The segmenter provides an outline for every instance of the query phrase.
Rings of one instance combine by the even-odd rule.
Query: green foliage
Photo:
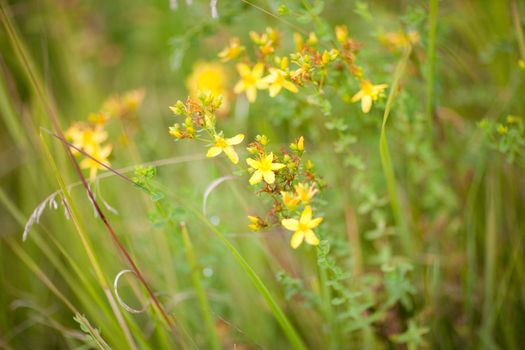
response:
[[[522,118],[514,115],[508,115],[503,122],[496,122],[491,120],[485,119],[478,122],[478,127],[483,130],[487,145],[492,149],[504,155],[509,163],[519,162],[523,166],[525,150],[525,131]]]

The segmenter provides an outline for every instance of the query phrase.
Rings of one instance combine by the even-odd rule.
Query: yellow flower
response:
[[[110,117],[116,117],[120,116],[121,112],[121,105],[118,96],[112,96],[107,99],[106,99],[101,108],[101,112],[106,115]]]
[[[94,127],[90,127],[82,123],[74,123],[71,127],[66,130],[65,135],[66,139],[70,141],[76,147],[80,149],[85,150],[90,147],[95,147],[107,139],[107,133],[102,126],[98,125]],[[72,151],[74,154],[79,153],[74,148]]]
[[[104,164],[109,165],[108,157],[111,153],[112,149],[112,145],[107,145],[103,147],[97,144],[88,146],[84,149],[89,155],[96,159],[100,162]],[[90,169],[90,180],[94,182],[98,169],[104,169],[104,167],[89,157],[85,157],[80,164],[81,169]]]
[[[314,196],[318,191],[315,187],[314,185],[309,186],[305,184],[301,183],[299,183],[294,187],[296,192],[296,196],[298,200],[302,202],[304,204],[308,203]]]
[[[341,43],[345,43],[347,41],[348,37],[348,29],[346,25],[335,26],[336,39]]]
[[[296,32],[293,34],[293,38],[297,51],[301,51],[303,49],[304,45],[304,40],[301,34]]]
[[[247,97],[250,102],[256,101],[257,89],[263,89],[267,88],[267,84],[263,81],[262,76],[264,72],[264,63],[257,63],[251,70],[247,64],[237,64],[237,69],[240,75],[241,79],[234,87],[234,92],[238,94],[245,91]]]
[[[518,61],[518,66],[523,70],[525,70],[525,60],[521,59],[519,60]]]
[[[113,96],[107,99],[103,104],[101,108],[101,113],[107,117],[105,118],[116,117],[114,118],[124,117],[135,112],[139,108],[143,101],[146,93],[144,89],[141,88],[125,92],[121,97],[117,96]]]
[[[213,96],[222,96],[223,98],[220,111],[225,112],[229,109],[228,92],[228,75],[224,66],[217,62],[208,62],[200,61],[194,64],[192,72],[186,81],[186,85],[190,97],[195,99],[199,97],[199,92],[204,92],[209,93]]]
[[[245,47],[240,45],[240,39],[236,37],[232,38],[231,38],[229,42],[229,46],[225,48],[218,54],[219,58],[221,58],[222,62],[226,62],[236,58],[243,52],[245,51]]]
[[[273,153],[271,153],[265,157],[261,156],[259,160],[255,160],[250,158],[246,159],[247,164],[255,170],[255,171],[249,181],[250,185],[254,185],[264,180],[268,184],[273,184],[275,181],[275,175],[274,171],[276,171],[285,167],[285,164],[279,163],[273,163],[274,157]]]
[[[298,139],[297,144],[297,149],[300,151],[304,151],[304,137],[302,136]]]
[[[309,186],[302,183],[300,183],[294,186],[295,190],[295,193],[286,192],[281,190],[281,195],[284,203],[287,208],[292,209],[296,208],[299,203],[306,204],[310,202],[310,201],[318,191],[314,185]]]
[[[260,229],[259,222],[259,218],[254,216],[250,216],[249,214],[248,219],[248,220],[252,223],[247,226],[253,231],[257,231]]]
[[[295,209],[299,202],[299,198],[297,198],[294,194],[289,192],[281,191],[281,194],[283,202],[287,208],[291,209]]]
[[[499,134],[504,135],[508,133],[508,127],[501,124],[498,124],[497,131]]]
[[[125,113],[134,112],[138,109],[144,99],[146,93],[145,89],[141,88],[143,89],[137,89],[126,92],[122,97],[122,108]]]
[[[244,138],[244,134],[239,134],[232,138],[224,138],[215,134],[215,141],[212,147],[210,147],[207,153],[207,157],[214,157],[224,152],[227,156],[232,162],[232,163],[237,164],[239,160],[239,158],[236,152],[233,147],[233,146],[241,143]]]
[[[517,123],[519,121],[519,117],[512,115],[508,115],[506,118],[506,122],[510,124]]]
[[[376,101],[382,93],[388,86],[387,84],[372,85],[370,81],[366,80],[361,80],[360,84],[361,88],[359,92],[354,95],[350,101],[355,102],[361,100],[361,108],[364,113],[368,113],[372,106],[373,101]]]
[[[316,227],[323,221],[323,217],[312,219],[312,210],[310,206],[306,206],[299,220],[295,219],[282,219],[281,224],[287,229],[294,232],[291,239],[291,247],[295,249],[300,246],[304,239],[309,244],[315,246],[319,244],[319,240],[312,229]]]
[[[391,49],[396,49],[401,50],[419,43],[420,39],[419,33],[415,31],[411,31],[406,33],[404,32],[391,32],[380,34],[378,38],[381,43],[385,45]]]
[[[271,97],[275,96],[280,92],[282,88],[284,88],[296,94],[298,91],[297,87],[290,81],[286,80],[286,73],[279,69],[274,68],[270,68],[270,75],[266,76],[263,80],[269,87],[269,93]]]
[[[252,41],[256,44],[260,46],[271,46],[279,43],[280,35],[279,33],[276,29],[269,27],[266,28],[266,33],[262,33],[260,34],[256,32],[252,31],[249,34]]]

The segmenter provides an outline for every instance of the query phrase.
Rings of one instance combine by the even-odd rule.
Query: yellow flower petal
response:
[[[257,95],[257,91],[255,87],[251,86],[251,87],[246,88],[246,94],[248,101],[252,103],[255,102]]]
[[[312,230],[308,230],[304,232],[305,238],[305,239],[308,244],[313,245],[315,246],[319,244],[319,240],[315,234]]]
[[[239,144],[243,141],[245,136],[243,134],[239,134],[231,138],[226,139],[226,143],[229,145],[235,145]]]
[[[249,182],[251,185],[254,185],[258,183],[262,180],[263,175],[262,171],[258,170],[256,170],[250,179]]]
[[[352,97],[351,102],[356,102],[360,100],[363,96],[364,94],[363,90],[361,90],[358,92]]]
[[[301,215],[300,219],[300,223],[306,225],[308,225],[311,220],[312,216],[312,210],[310,205],[306,206]]]
[[[297,231],[299,224],[299,222],[295,219],[283,219],[281,222],[282,226],[291,231]]]
[[[228,158],[232,161],[232,163],[236,164],[239,162],[239,158],[236,152],[233,147],[229,146],[223,149]]]
[[[275,97],[280,91],[282,86],[274,84],[272,85],[271,85],[269,89],[269,93],[270,97]]]
[[[272,163],[271,166],[271,170],[279,170],[285,167],[287,165],[280,163]]]
[[[365,95],[361,100],[361,104],[362,110],[364,113],[368,113],[371,109],[372,105],[372,97],[368,95]]]
[[[303,231],[297,231],[292,235],[291,242],[291,246],[294,250],[295,249],[300,246],[304,238],[304,234]]]
[[[323,220],[323,218],[321,217],[319,218],[317,218],[310,221],[308,226],[311,228],[314,228],[318,226]]]
[[[214,157],[222,153],[223,149],[220,147],[214,146],[210,148],[209,148],[207,153],[207,157]]]
[[[246,64],[240,63],[236,65],[236,67],[240,75],[246,75],[251,74],[251,71],[248,65]]]
[[[284,81],[283,83],[283,87],[290,91],[294,93],[296,93],[298,92],[298,88],[292,83],[288,81]]]
[[[264,181],[269,184],[273,184],[275,181],[275,175],[273,171],[269,170],[263,172]]]
[[[264,64],[262,63],[257,63],[254,67],[252,73],[255,77],[261,77],[264,71]]]
[[[249,166],[255,169],[258,169],[260,166],[260,162],[251,158],[247,158],[246,161]]]
[[[238,81],[234,87],[234,92],[237,94],[241,93],[244,89],[244,83],[241,81],[239,81],[239,83]]]

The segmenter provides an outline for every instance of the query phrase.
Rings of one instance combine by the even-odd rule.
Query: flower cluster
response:
[[[113,96],[106,100],[98,112],[90,113],[87,118],[88,122],[75,122],[66,130],[64,134],[67,140],[78,149],[92,157],[85,157],[80,163],[81,169],[89,169],[90,180],[94,181],[98,170],[105,169],[101,164],[111,165],[108,159],[112,151],[112,145],[104,143],[108,137],[106,126],[107,122],[112,118],[119,118],[123,119],[133,117],[144,99],[145,93],[144,89],[138,89],[127,92],[120,96]],[[82,154],[74,148],[72,152],[76,157]],[[91,158],[98,159],[99,163]]]
[[[361,45],[348,36],[348,30],[346,26],[337,26],[334,32],[336,47],[325,49],[320,48],[319,41],[316,34],[312,32],[306,37],[296,32],[293,36],[296,51],[283,56],[276,55],[276,49],[280,42],[280,34],[275,28],[267,28],[264,33],[250,32],[250,38],[254,46],[256,59],[254,64],[244,46],[242,46],[239,38],[232,38],[228,46],[218,54],[224,62],[238,60],[236,67],[240,78],[234,89],[235,94],[245,93],[249,102],[255,102],[258,90],[268,90],[270,97],[275,97],[284,89],[296,94],[299,88],[310,84],[321,92],[328,79],[328,75],[331,70],[336,71],[346,65],[351,75],[359,81],[360,89],[351,97],[351,102],[361,102],[362,113],[367,113],[371,110],[373,102],[384,96],[385,84],[374,85],[364,76],[362,68],[356,64],[356,58]],[[384,41],[398,46],[405,45],[410,45],[420,40],[416,32],[404,36],[391,34],[384,37]]]
[[[321,179],[316,176],[313,171],[314,166],[311,160],[303,161],[304,147],[304,138],[300,137],[287,148],[276,151],[268,149],[269,139],[264,135],[258,135],[246,148],[250,156],[245,160],[249,177],[248,183],[257,188],[259,194],[268,196],[272,201],[272,207],[263,218],[256,216],[249,216],[250,223],[249,227],[255,231],[267,228],[272,225],[280,224],[289,230],[294,231],[291,242],[292,248],[296,248],[305,240],[308,244],[317,245],[319,240],[313,230],[321,223],[322,218],[312,219],[312,212],[313,198],[324,186]],[[204,142],[208,145],[207,157],[215,157],[224,153],[233,164],[243,165],[235,148],[244,140],[244,134],[239,134],[229,138],[224,136],[223,132],[218,130],[215,115],[221,104],[221,97],[208,93],[200,93],[196,101],[190,97],[185,102],[177,101],[170,109],[177,115],[182,116],[184,120],[183,124],[176,123],[169,128],[169,133],[176,139],[194,139]]]
[[[322,218],[312,219],[312,212],[313,198],[324,186],[321,179],[317,177],[313,171],[313,164],[310,160],[304,161],[303,157],[304,151],[304,138],[300,137],[287,148],[275,153],[268,150],[268,140],[266,136],[260,134],[253,142],[249,144],[247,150],[254,157],[246,159],[251,175],[249,181],[250,185],[259,186],[259,193],[271,198],[273,205],[264,219],[256,216],[249,216],[250,223],[249,227],[253,230],[263,229],[273,224],[280,224],[285,228],[294,232],[291,241],[291,245],[295,250],[305,239],[308,244],[317,245],[319,240],[313,230],[321,223]]]
[[[196,139],[207,143],[209,147],[206,157],[215,157],[223,153],[235,164],[239,163],[239,158],[233,146],[240,144],[244,138],[243,133],[230,138],[224,136],[223,131],[217,130],[216,125],[216,113],[222,105],[222,96],[216,96],[209,90],[206,92],[199,92],[197,99],[188,97],[185,103],[179,100],[174,105],[170,107],[174,114],[184,117],[184,123],[176,123],[169,128],[169,132],[176,140],[185,139]]]
[[[249,102],[255,102],[258,90],[269,90],[270,97],[274,97],[280,93],[283,88],[293,93],[298,93],[298,88],[291,80],[291,73],[288,67],[288,57],[282,59],[275,55],[275,51],[280,42],[280,34],[275,28],[267,28],[264,33],[250,32],[250,38],[255,47],[256,54],[257,58],[254,64],[248,55],[245,47],[240,45],[240,38],[231,38],[229,46],[219,53],[219,56],[224,62],[229,61],[238,60],[236,68],[240,78],[233,91],[237,94],[245,93]]]

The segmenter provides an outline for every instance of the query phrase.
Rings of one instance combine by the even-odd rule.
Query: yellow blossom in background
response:
[[[238,163],[239,159],[238,155],[234,149],[233,146],[241,143],[244,138],[244,134],[239,134],[232,138],[224,138],[220,136],[216,135],[214,144],[209,149],[207,153],[207,157],[214,157],[224,152],[227,156],[234,164]]]
[[[275,50],[275,46],[279,44],[280,39],[280,35],[278,31],[274,28],[268,27],[265,33],[260,34],[256,32],[252,31],[249,34],[251,39],[259,48],[261,54],[266,55],[272,54]]]
[[[88,121],[91,123],[100,125],[104,125],[110,118],[110,116],[106,113],[98,112],[100,113],[90,113],[88,116]]]
[[[296,50],[300,52],[303,49],[304,45],[304,40],[301,34],[297,32],[296,31],[293,35],[293,40],[296,47]]]
[[[256,32],[252,31],[249,34],[252,41],[256,44],[260,46],[269,45],[276,45],[278,44],[280,40],[280,35],[279,33],[276,29],[269,27],[267,29],[266,27],[266,32],[260,34]]]
[[[257,217],[248,215],[248,219],[250,222],[250,224],[248,226],[251,230],[256,231],[259,229],[259,224],[258,226],[259,219]]]
[[[229,45],[221,51],[218,55],[219,58],[221,58],[222,62],[226,62],[234,59],[240,56],[240,54],[244,52],[245,51],[245,47],[240,45],[240,40],[238,37],[230,38]]]
[[[136,112],[142,103],[146,94],[145,89],[139,89],[131,90],[126,92],[120,96],[113,96],[107,99],[103,104],[97,119],[97,115],[94,115],[93,118],[94,122],[101,121],[106,121],[110,118],[121,118],[132,114]],[[100,118],[100,114],[104,116],[104,118]]]
[[[95,145],[91,145],[83,150],[92,157],[96,159],[103,164],[110,165],[108,158],[111,153],[112,149],[112,145],[101,146],[97,144]],[[90,169],[90,180],[93,181],[95,180],[98,169],[105,169],[102,165],[87,156],[86,158],[81,161],[80,166],[83,169]]]
[[[312,229],[316,227],[323,221],[323,217],[312,219],[312,210],[310,206],[306,206],[301,215],[299,220],[290,218],[288,219],[284,219],[280,222],[287,230],[294,231],[291,240],[291,247],[295,249],[300,246],[304,239],[309,244],[315,246],[319,244],[319,240]]]
[[[507,115],[506,120],[506,122],[510,124],[517,123],[519,121],[519,117],[514,115]]]
[[[373,101],[376,101],[383,92],[389,85],[386,84],[373,85],[370,81],[366,80],[362,80],[360,83],[361,87],[360,91],[353,96],[351,100],[352,102],[356,102],[361,100],[361,108],[364,113],[368,113],[372,107]]]
[[[262,155],[259,160],[255,160],[250,158],[246,159],[247,164],[252,168],[256,170],[255,171],[249,181],[250,185],[254,185],[264,180],[268,184],[273,184],[275,181],[275,174],[274,172],[285,167],[285,164],[279,163],[273,163],[274,157],[273,152],[264,157]]]
[[[306,43],[310,46],[314,46],[317,45],[318,41],[318,38],[315,32],[310,32]]]
[[[108,136],[106,131],[99,125],[92,127],[88,125],[81,123],[75,123],[65,131],[64,135],[68,141],[69,141],[76,147],[80,149],[84,150],[88,148],[97,146],[106,140]],[[73,150],[74,155],[79,152],[74,149]]]
[[[71,127],[66,130],[65,135],[66,139],[72,143],[76,147],[96,159],[105,164],[109,164],[108,158],[112,150],[112,145],[107,145],[103,146],[101,145],[108,137],[107,133],[100,124],[92,126],[81,123],[74,123]],[[83,169],[90,169],[90,180],[94,181],[98,169],[103,169],[105,168],[89,157],[87,157],[81,161],[80,166]],[[77,156],[81,153],[75,149],[72,149],[72,153]]]
[[[121,98],[121,107],[124,114],[134,112],[139,108],[143,101],[146,93],[144,89],[136,89],[126,92]]]
[[[282,88],[284,88],[294,93],[298,93],[298,88],[291,82],[286,79],[286,73],[279,69],[273,68],[269,68],[270,74],[263,79],[264,83],[268,84],[269,91],[269,95],[272,97],[276,96],[280,92]]]
[[[286,191],[281,191],[282,200],[286,207],[290,209],[295,209],[299,203],[308,204],[318,191],[313,185],[310,186],[306,184],[300,183],[294,186],[295,193],[285,192]]]
[[[281,191],[281,194],[283,202],[287,208],[292,209],[292,210],[296,208],[299,203],[299,199],[292,193],[284,191]]]
[[[310,201],[318,191],[315,187],[314,185],[308,186],[307,184],[299,183],[294,187],[296,192],[296,196],[298,200],[299,201],[304,204],[309,203]]]
[[[420,42],[420,36],[418,32],[414,31],[408,32],[391,32],[380,34],[378,38],[381,43],[385,45],[391,49],[395,49],[402,50],[408,47],[415,45]]]
[[[518,66],[523,70],[525,70],[525,60],[521,59],[519,60],[518,61]]]
[[[508,127],[501,124],[498,124],[497,128],[497,132],[502,135],[504,135],[508,133]]]
[[[297,142],[297,149],[300,151],[304,151],[304,137],[302,136],[301,135]]]
[[[262,76],[264,72],[264,67],[263,63],[257,63],[252,69],[246,64],[237,64],[237,69],[241,78],[241,80],[235,85],[234,90],[235,94],[239,94],[245,91],[248,101],[253,103],[256,99],[257,93],[257,89],[263,89],[267,88],[267,84],[263,81]]]
[[[186,81],[186,86],[189,92],[189,96],[194,99],[198,98],[200,92],[207,92],[214,96],[223,96],[222,104],[219,111],[224,113],[229,110],[228,87],[228,76],[227,71],[223,65],[217,62],[208,62],[200,61],[194,64],[192,72]]]
[[[121,108],[120,99],[116,96],[112,96],[107,99],[106,99],[101,108],[101,113],[105,115],[109,118],[114,117],[118,117],[120,114]]]
[[[335,27],[335,32],[337,41],[341,43],[345,43],[348,39],[348,29],[346,25],[340,25]]]

